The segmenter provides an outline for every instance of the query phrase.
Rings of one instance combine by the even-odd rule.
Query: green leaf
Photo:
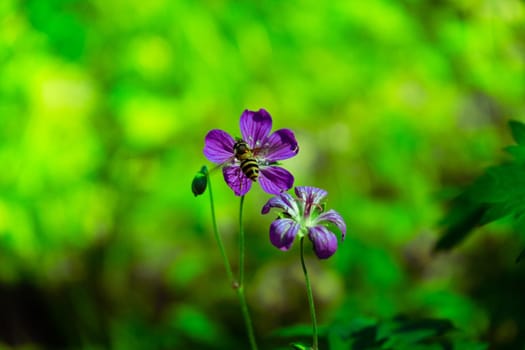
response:
[[[311,348],[311,346],[302,344],[300,343],[291,343],[290,345],[293,349],[300,350],[310,350]]]
[[[374,319],[361,317],[357,317],[343,323],[339,322],[336,322],[330,325],[328,331],[328,341],[330,349],[349,349],[351,344],[353,344],[351,348],[354,349],[360,349],[371,348],[367,346],[376,342],[377,321]],[[363,336],[364,340],[361,340],[361,344],[355,341],[355,334],[361,331],[364,332]],[[364,346],[363,343],[368,345]]]
[[[516,263],[518,263],[525,258],[525,250],[524,248],[516,259]]]
[[[514,156],[515,160],[513,163],[504,164],[487,169],[485,173],[477,179],[460,195],[453,201],[450,209],[442,222],[445,228],[443,234],[434,247],[434,251],[449,249],[457,244],[470,234],[472,229],[511,215],[515,224],[525,212],[525,123],[510,120],[509,125],[513,137],[517,145],[513,145],[506,148],[507,152]]]
[[[510,121],[509,122],[509,126],[511,130],[512,135],[515,142],[521,145],[525,145],[525,124],[521,122],[513,120],[512,120]]]
[[[449,249],[463,240],[475,228],[508,216],[518,217],[521,213],[525,213],[525,165],[520,163],[510,163],[490,168],[452,202],[452,206],[443,221],[445,228],[444,233],[435,246],[434,251]]]
[[[434,247],[434,251],[448,250],[458,244],[466,238],[474,228],[476,228],[487,210],[487,206],[475,203],[465,200],[465,198],[457,198],[453,205],[453,206],[443,221],[445,228],[444,232]]]
[[[339,338],[330,337],[330,348],[360,350],[428,350],[449,348],[452,349],[464,349],[464,347],[460,347],[456,344],[461,344],[466,346],[470,349],[484,349],[484,345],[476,342],[467,341],[458,329],[453,325],[451,321],[446,319],[424,318],[415,318],[404,316],[398,316],[393,319],[382,321],[374,324],[362,323],[362,329],[355,329],[355,324],[345,323],[347,328],[352,330],[349,332],[344,332],[341,326],[332,326],[330,329],[338,334]]]
[[[292,326],[280,328],[272,332],[272,335],[278,337],[295,337],[310,336],[312,332],[312,326],[310,325],[295,325],[293,326]]]
[[[407,332],[424,329],[428,330],[432,330],[435,335],[442,335],[450,331],[455,330],[455,328],[451,321],[447,319],[421,318],[422,319],[412,319],[405,317],[401,316],[396,318],[402,322],[400,326],[397,331],[400,332]]]
[[[525,146],[519,145],[513,145],[505,148],[505,151],[514,157],[516,161],[520,162],[524,162],[525,160]]]
[[[402,348],[414,348],[414,346],[419,344],[431,338],[434,334],[433,330],[427,329],[422,329],[409,332],[395,333],[391,336],[385,344],[384,347],[387,348],[397,349]]]
[[[499,202],[501,203],[496,203],[491,206],[487,207],[487,210],[485,210],[483,215],[477,224],[480,226],[485,225],[489,223],[508,216],[512,213],[512,209],[507,202]]]
[[[454,349],[469,350],[485,350],[489,348],[489,345],[485,343],[477,343],[466,341],[456,341],[454,345],[455,345]]]

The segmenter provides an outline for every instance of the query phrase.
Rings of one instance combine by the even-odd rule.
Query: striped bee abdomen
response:
[[[249,158],[241,161],[240,165],[241,169],[245,175],[253,181],[256,181],[259,175],[259,166],[257,162],[254,158]]]
[[[235,156],[240,162],[240,166],[241,170],[247,177],[253,181],[256,181],[259,175],[259,166],[256,159],[254,157],[252,151],[244,140],[238,140],[234,145],[234,149],[233,149]]]

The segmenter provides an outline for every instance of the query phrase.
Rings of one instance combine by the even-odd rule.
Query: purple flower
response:
[[[288,129],[280,129],[270,134],[272,126],[272,118],[266,110],[254,111],[246,110],[241,114],[240,123],[242,139],[235,139],[225,131],[217,129],[212,130],[206,135],[205,140],[204,154],[208,160],[223,166],[223,173],[225,181],[237,196],[242,196],[250,190],[252,183],[258,179],[261,186],[264,191],[271,194],[278,194],[289,189],[293,186],[294,178],[290,172],[276,165],[278,161],[294,157],[298,152],[298,145],[293,132]]]
[[[273,245],[281,250],[285,251],[289,250],[296,236],[302,237],[307,234],[313,245],[315,254],[321,259],[326,259],[333,255],[337,249],[338,243],[336,235],[325,226],[328,224],[334,224],[341,232],[341,238],[343,241],[346,233],[346,225],[340,214],[333,210],[324,211],[324,207],[321,202],[326,197],[327,193],[325,190],[313,187],[305,186],[295,187],[296,199],[287,193],[282,193],[268,200],[262,209],[262,214],[267,214],[271,208],[278,208],[283,210],[280,216],[270,225],[270,240]]]

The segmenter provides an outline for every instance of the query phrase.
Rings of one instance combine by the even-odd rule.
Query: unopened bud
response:
[[[194,196],[198,196],[204,193],[206,189],[207,185],[207,178],[208,180],[207,173],[208,171],[206,166],[203,166],[200,171],[196,174],[192,182],[192,191],[194,195]]]

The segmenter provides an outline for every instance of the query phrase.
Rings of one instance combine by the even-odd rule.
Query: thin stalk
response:
[[[244,200],[245,196],[244,195],[240,198],[239,221],[239,285],[242,286],[244,285],[244,271],[245,251],[245,237],[243,223],[243,216]]]
[[[224,265],[226,270],[227,276],[231,284],[235,285],[233,272],[228,258],[226,252],[225,248],[220,235],[219,234],[217,225],[216,220],[214,205],[211,183],[208,172],[206,173],[207,179],[208,190],[210,195],[210,201],[212,221],[214,233],[215,238],[219,247],[223,260]]]
[[[208,172],[206,173],[207,179],[208,190],[210,194],[210,203],[212,220],[214,235],[221,253],[228,278],[237,293],[243,317],[246,327],[250,344],[252,350],[257,350],[257,347],[252,324],[244,292],[243,280],[244,278],[244,261],[245,251],[244,246],[245,244],[243,224],[243,210],[244,196],[241,197],[240,212],[240,249],[239,274],[240,276],[239,281],[235,281],[233,272],[221,237],[218,231],[214,206],[213,196],[211,183]]]
[[[244,271],[245,249],[245,238],[243,222],[244,194],[240,200],[239,223],[239,235],[240,233],[239,242],[239,280],[238,287],[236,288],[239,299],[244,320],[250,344],[252,350],[257,350],[257,346],[254,333],[253,326],[249,312],[244,291]]]
[[[301,263],[303,271],[305,278],[308,300],[310,311],[312,321],[313,337],[313,341],[312,350],[318,350],[318,334],[315,307],[312,290],[311,285],[306,266],[304,259],[304,235],[300,240],[300,251]]]
[[[252,350],[258,350],[257,345],[253,328],[253,326],[249,312],[244,292],[244,286],[240,285],[236,290],[238,295],[240,306],[241,304],[241,309],[245,323],[245,325],[248,335],[250,346]]]

